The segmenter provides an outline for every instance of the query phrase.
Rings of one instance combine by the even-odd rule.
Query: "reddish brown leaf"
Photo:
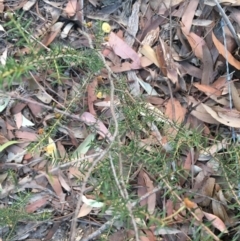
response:
[[[26,206],[26,210],[28,213],[32,213],[39,209],[40,208],[48,203],[48,199],[50,198],[47,197],[41,197],[41,198],[31,203]]]
[[[137,69],[141,68],[141,62],[139,57],[137,53],[128,45],[114,33],[112,31],[109,36],[109,43],[112,48],[117,55],[124,59],[130,59],[133,61],[131,65],[132,70],[133,69]]]
[[[226,58],[226,50],[227,52],[227,58],[230,64],[236,68],[236,69],[240,70],[240,62],[233,57],[231,53],[227,50],[226,49],[222,43],[217,39],[213,32],[212,33],[212,38],[215,45],[221,55],[225,58]]]

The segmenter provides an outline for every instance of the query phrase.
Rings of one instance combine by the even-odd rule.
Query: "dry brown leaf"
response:
[[[119,56],[124,59],[130,59],[134,62],[131,63],[131,68],[134,69],[138,69],[142,67],[141,64],[140,58],[136,52],[120,38],[114,33],[112,31],[109,36],[109,44],[112,48],[115,53]]]
[[[45,175],[53,189],[59,198],[61,202],[64,202],[65,198],[65,194],[64,194],[60,183],[58,177],[50,175],[51,174],[45,174]]]
[[[159,36],[159,33],[160,31],[158,26],[157,28],[152,30],[147,33],[147,35],[146,35],[141,43],[142,47],[144,45],[152,46],[157,40]]]
[[[191,0],[188,5],[183,14],[182,19],[183,27],[182,25],[182,30],[187,34],[191,33],[190,32],[191,27],[192,23],[192,21],[194,17],[199,1],[200,0]]]
[[[159,64],[159,68],[160,68],[164,76],[167,76],[167,72],[165,59],[164,54],[163,48],[161,44],[161,42],[156,48],[156,56]]]
[[[58,178],[61,185],[67,192],[70,192],[71,190],[70,186],[68,185],[64,177],[63,177],[61,173],[59,173]]]
[[[203,60],[203,49],[202,49],[205,44],[206,46],[206,44],[203,38],[202,38],[195,34],[196,33],[191,32],[188,34],[186,34],[183,32],[188,40],[189,43],[195,56],[202,60]]]
[[[218,217],[212,214],[205,212],[203,212],[204,216],[212,223],[212,225],[220,231],[224,233],[228,233],[228,231],[225,225],[222,220]]]
[[[33,142],[38,140],[39,136],[35,133],[24,131],[16,130],[15,132],[15,136],[20,139],[24,139],[30,141],[32,141]]]
[[[138,185],[138,197],[140,198],[147,193],[147,188],[145,184],[144,176],[144,172],[141,170],[138,175],[137,183]],[[147,203],[147,198],[142,200],[141,200],[140,204],[141,206],[145,206]]]
[[[49,197],[41,197],[41,198],[33,202],[32,202],[26,206],[26,210],[28,213],[32,213],[39,209],[40,208],[48,203]]]
[[[156,203],[156,193],[154,193],[147,197],[149,198],[147,198],[148,212],[151,214],[153,214],[155,209]],[[144,172],[143,173],[143,177],[147,190],[148,193],[152,191],[154,188],[153,182],[151,180],[148,175]]]
[[[226,50],[223,44],[217,39],[213,32],[212,33],[212,39],[219,53],[225,58],[226,58],[226,51],[227,51],[227,59],[229,63],[237,69],[240,70],[240,62],[233,57],[231,53],[227,50]]]
[[[203,104],[201,104],[196,107],[195,106],[195,110],[192,110],[191,115],[204,122],[211,124],[219,124],[219,122],[215,119],[206,111],[202,105]],[[193,103],[193,107],[199,103],[195,99],[190,96],[189,97],[189,104]]]
[[[215,88],[208,85],[201,84],[197,83],[192,84],[199,90],[206,94],[206,95],[210,95],[221,96],[221,91],[217,89],[215,89]]]
[[[140,240],[143,241],[150,241],[148,237],[142,236],[140,236]]]
[[[140,52],[146,57],[150,60],[157,66],[160,68],[158,60],[155,52],[150,46],[146,45],[145,45],[141,48]]]
[[[235,109],[236,108],[239,112],[240,110],[240,99],[238,91],[233,82],[230,83],[230,84],[232,96],[233,101]]]
[[[184,121],[186,111],[181,105],[179,101],[177,99],[173,98],[174,99],[169,99],[166,106],[165,116],[166,116],[172,120],[178,123],[182,123],[183,119]]]
[[[84,203],[83,204],[80,209],[79,211],[78,218],[83,217],[89,214],[93,208],[93,207],[90,206]]]
[[[97,99],[96,94],[96,89],[98,85],[98,82],[96,77],[88,86],[87,88],[88,98],[88,105],[89,111],[92,115],[96,116],[96,113],[94,109],[94,101],[98,100]]]
[[[62,160],[66,159],[68,156],[68,155],[65,148],[62,144],[60,140],[56,142],[57,146],[57,149],[59,153]]]
[[[52,26],[51,31],[44,39],[42,42],[45,46],[49,46],[54,40],[58,35],[61,30],[62,26],[63,26],[64,22],[58,22],[56,23]]]
[[[76,13],[77,8],[78,0],[68,0],[68,2],[64,10],[65,10],[65,11],[69,17],[73,17]]]
[[[218,112],[218,113],[208,106],[204,104],[202,104],[202,105],[209,114],[216,120],[222,124],[224,124],[224,125],[236,128],[240,128],[240,123],[239,118],[237,118],[231,117],[227,115],[220,112]]]
[[[86,124],[90,126],[94,126],[99,134],[100,135],[104,138],[108,138],[110,141],[113,138],[111,134],[106,127],[103,122],[98,119],[95,118],[92,114],[88,112],[84,112],[80,117],[82,121]]]
[[[201,192],[203,193],[201,194],[207,197],[201,202],[201,205],[206,207],[210,205],[211,201],[212,200],[208,198],[208,197],[212,198],[213,194],[214,187],[215,183],[215,178],[210,178],[212,177],[208,178],[204,184],[204,187],[203,185]]]
[[[210,52],[207,45],[206,44],[202,46],[203,56],[203,72],[201,82],[201,84],[208,85],[212,82],[213,78],[213,66],[214,66],[211,53]]]
[[[23,120],[22,115],[22,113],[20,112],[16,114],[14,114],[14,117],[16,124],[17,127],[19,130],[22,125]]]
[[[227,224],[230,224],[230,219],[226,211],[224,206],[220,203],[219,202],[217,197],[215,195],[214,198],[215,199],[218,201],[212,201],[212,206],[213,214],[220,218],[222,220]]]

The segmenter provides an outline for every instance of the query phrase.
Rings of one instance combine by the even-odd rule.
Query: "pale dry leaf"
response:
[[[45,92],[46,91],[40,90],[34,95],[40,100],[46,104],[48,104],[52,101],[52,97]]]
[[[6,48],[3,52],[1,56],[0,57],[0,62],[2,65],[3,66],[7,65],[6,64],[7,56],[8,49]]]
[[[85,203],[83,203],[83,205],[81,207],[79,211],[78,218],[83,217],[87,215],[92,211],[93,207],[90,206]]]
[[[228,233],[228,231],[225,225],[222,220],[218,217],[212,214],[205,212],[203,212],[204,216],[212,223],[212,225],[220,231],[224,233]]]
[[[157,40],[159,36],[159,33],[160,31],[158,26],[156,29],[152,30],[149,32],[147,34],[144,38],[142,42],[141,43],[142,47],[143,45],[147,45],[151,47],[152,47],[152,46]]]
[[[217,39],[213,32],[212,33],[212,38],[213,42],[217,49],[220,54],[226,59],[226,50],[227,52],[227,59],[229,63],[237,69],[240,70],[240,62],[234,58],[232,54],[227,50],[226,49],[222,43]]]
[[[29,120],[23,115],[22,116],[22,125],[23,127],[34,126],[35,124]]]
[[[17,128],[20,129],[22,125],[23,121],[23,117],[21,112],[20,112],[16,114],[15,113],[14,117],[16,124]]]
[[[69,186],[64,178],[61,173],[59,173],[58,178],[61,185],[67,192],[70,192],[71,190],[70,186]]]
[[[228,140],[224,139],[220,142],[218,142],[218,143],[211,146],[205,150],[201,150],[198,158],[199,161],[205,161],[209,160],[217,153],[222,150],[227,148],[228,144],[227,145],[227,141]]]
[[[140,240],[143,241],[150,241],[148,237],[142,236],[140,236]]]
[[[158,67],[160,67],[159,64],[156,53],[155,52],[150,46],[146,45],[144,45],[140,50],[141,53],[150,60]]]
[[[182,233],[182,231],[175,228],[167,227],[159,227],[158,229],[157,227],[154,231],[154,234],[158,236],[159,235],[166,235],[177,234]]]
[[[61,38],[64,39],[67,37],[71,29],[74,25],[74,23],[70,22],[72,23],[68,23],[63,29],[61,33]]]
[[[64,10],[65,10],[65,11],[69,17],[73,17],[76,13],[77,8],[78,0],[68,0],[68,2]]]
[[[202,103],[202,105],[209,114],[216,120],[222,124],[226,125],[227,126],[236,128],[240,128],[240,125],[239,118],[230,117],[225,115],[224,114],[219,112],[220,113],[218,113],[208,106]]]
[[[195,19],[192,21],[192,25],[198,26],[202,26],[205,27],[210,25],[214,22],[212,20],[202,19]]]
[[[239,111],[240,111],[240,99],[238,91],[234,84],[234,82],[232,82],[230,83],[232,98],[234,105],[235,108]]]
[[[99,4],[98,0],[89,0],[90,3],[95,7],[97,7]]]
[[[26,11],[30,10],[33,5],[36,5],[34,4],[38,1],[36,0],[29,0],[24,4],[23,9],[25,11]]]

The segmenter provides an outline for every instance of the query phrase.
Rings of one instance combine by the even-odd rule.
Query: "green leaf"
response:
[[[78,147],[73,153],[72,156],[73,160],[75,158],[82,157],[80,156],[86,154],[90,147],[90,143],[95,139],[95,134],[89,134],[86,138]]]
[[[5,149],[11,145],[19,143],[18,141],[9,141],[7,142],[2,145],[0,145],[0,152],[1,152]]]

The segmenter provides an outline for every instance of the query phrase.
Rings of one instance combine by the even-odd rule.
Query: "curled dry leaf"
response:
[[[212,214],[205,212],[203,212],[204,216],[212,223],[212,225],[220,231],[224,233],[228,233],[228,231],[225,225],[222,220],[218,217]]]
[[[239,112],[240,110],[240,99],[238,91],[234,84],[234,82],[231,82],[230,85],[232,94],[233,104],[234,102],[234,106]]]
[[[227,59],[229,63],[237,69],[240,70],[240,62],[233,57],[231,53],[227,50],[226,49],[222,43],[217,39],[213,32],[212,33],[212,39],[214,44],[221,55],[225,58],[226,58],[226,50],[227,52]]]
[[[227,126],[236,128],[240,128],[240,125],[239,118],[237,118],[231,117],[219,112],[218,113],[208,106],[204,104],[202,104],[202,105],[209,114],[216,120],[222,124],[223,124]]]

